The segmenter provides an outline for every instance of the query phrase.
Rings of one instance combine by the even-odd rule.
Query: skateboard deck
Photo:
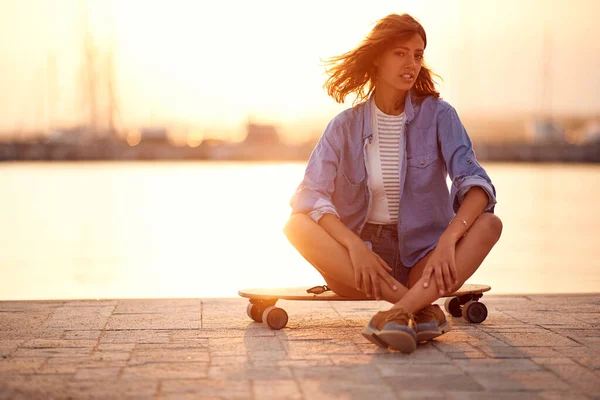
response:
[[[304,301],[371,301],[375,299],[363,298],[352,298],[339,296],[324,285],[313,287],[263,288],[249,288],[238,291],[238,296],[250,299],[247,308],[247,315],[256,322],[263,322],[272,329],[281,329],[287,325],[288,319],[287,312],[282,308],[274,307],[278,300]],[[445,310],[454,317],[462,317],[469,322],[480,323],[486,319],[488,313],[485,305],[479,301],[483,294],[491,289],[489,285],[471,284],[464,284],[460,289],[447,296],[444,305]]]

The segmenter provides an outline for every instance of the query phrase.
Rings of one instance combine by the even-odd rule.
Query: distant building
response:
[[[252,123],[247,123],[247,136],[245,140],[244,139],[244,144],[258,145],[267,146],[276,146],[281,144],[281,140],[274,125],[264,125]]]
[[[584,127],[583,133],[582,142],[588,144],[596,143],[600,143],[600,120],[592,120]]]
[[[86,138],[90,137],[89,131],[86,127],[82,126],[75,126],[77,127],[64,128],[51,130],[47,136],[46,135],[45,142],[48,144],[54,144],[75,145],[79,144]]]
[[[566,141],[565,131],[559,124],[549,119],[534,119],[530,125],[530,137],[534,143],[565,143]]]
[[[146,143],[163,144],[168,143],[168,132],[167,128],[163,127],[149,127],[140,129],[140,143]]]

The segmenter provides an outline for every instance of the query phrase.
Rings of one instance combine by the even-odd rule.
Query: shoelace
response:
[[[419,322],[420,320],[424,320],[429,321],[436,318],[436,315],[434,311],[434,307],[431,305],[424,308],[414,316],[414,317],[416,321],[414,322]]]
[[[411,315],[403,309],[392,309],[386,316],[385,320],[387,321],[385,322],[396,322],[400,321],[407,325],[409,324],[409,321],[411,317]]]

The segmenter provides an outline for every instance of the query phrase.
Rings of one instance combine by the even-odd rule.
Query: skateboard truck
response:
[[[331,290],[327,285],[323,285],[321,286],[317,286],[307,289],[306,292],[309,293],[316,294],[320,294]]]

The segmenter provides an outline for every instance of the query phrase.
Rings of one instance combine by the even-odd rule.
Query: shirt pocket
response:
[[[436,176],[442,174],[440,167],[440,157],[438,151],[436,150],[421,155],[407,156],[407,180],[408,186],[413,192],[422,193],[430,192],[434,190],[434,184]]]
[[[336,180],[335,193],[333,197],[334,203],[339,212],[343,214],[356,212],[359,207],[363,204],[366,191],[366,176],[352,175],[345,172],[342,172]]]

